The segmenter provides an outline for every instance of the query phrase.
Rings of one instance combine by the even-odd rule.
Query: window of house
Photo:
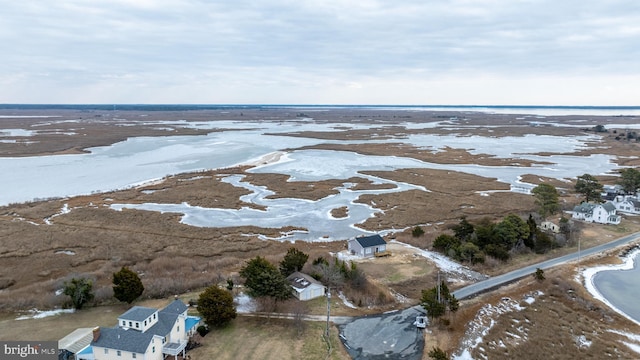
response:
[[[366,248],[365,251],[366,254],[370,254],[371,252],[371,248]]]
[[[144,326],[148,325],[147,324],[147,320],[144,321]]]
[[[155,346],[152,347],[152,352],[155,353]]]
[[[119,349],[117,352],[117,356],[121,356],[121,352]]]
[[[129,321],[129,327],[132,327],[132,323],[133,322]]]
[[[104,350],[104,354],[108,354],[108,349],[105,348]]]
[[[177,327],[177,332],[181,331],[180,330],[180,328],[178,325]]]
[[[136,359],[134,358],[136,358],[136,353],[132,353],[132,358]]]
[[[122,322],[122,326],[126,326],[126,321],[123,320]]]
[[[154,312],[153,317],[154,321],[156,319],[156,315]]]
[[[136,322],[135,325],[136,328],[139,328],[139,322]]]

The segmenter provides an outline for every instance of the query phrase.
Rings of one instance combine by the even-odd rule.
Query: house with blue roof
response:
[[[380,256],[386,253],[386,247],[387,243],[381,236],[376,234],[376,235],[365,236],[361,236],[353,238],[348,240],[348,250],[351,254],[366,258],[369,257]]]
[[[184,359],[189,338],[194,335],[201,318],[187,315],[187,306],[181,301],[177,299],[161,310],[139,306],[135,306],[118,317],[118,325],[114,327],[97,327],[93,329],[93,336],[90,345],[75,354],[77,360],[127,360],[132,359],[155,360],[161,360],[169,356],[173,356],[175,360],[180,354]]]

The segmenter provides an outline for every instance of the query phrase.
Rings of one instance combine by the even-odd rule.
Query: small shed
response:
[[[325,294],[325,286],[310,276],[299,272],[295,272],[290,275],[286,278],[289,282],[293,289],[293,294],[298,300],[305,301],[324,296]]]
[[[361,257],[372,257],[378,254],[379,255],[386,252],[386,247],[387,243],[381,236],[376,234],[377,235],[363,236],[358,237],[348,240],[348,250],[351,254],[360,256]]]

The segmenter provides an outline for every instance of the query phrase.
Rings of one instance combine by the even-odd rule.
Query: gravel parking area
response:
[[[425,314],[414,307],[412,308],[373,316],[360,317],[347,324],[340,326],[340,337],[347,350],[353,359],[389,359],[418,360],[422,358],[424,347],[424,337],[421,329],[415,326],[416,316]]]

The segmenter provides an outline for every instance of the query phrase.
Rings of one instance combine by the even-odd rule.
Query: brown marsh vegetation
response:
[[[180,224],[180,214],[128,210],[116,211],[107,208],[110,203],[162,202],[233,208],[253,205],[239,200],[247,191],[222,182],[221,178],[229,174],[243,174],[252,184],[267,186],[279,197],[317,199],[335,193],[335,187],[347,181],[362,189],[377,187],[364,177],[335,181],[309,182],[289,182],[286,176],[275,174],[250,174],[244,167],[170,176],[159,182],[131,189],[71,198],[10,205],[0,208],[0,287],[0,311],[34,308],[51,308],[65,304],[64,298],[55,294],[65,280],[81,275],[95,278],[97,303],[113,303],[110,285],[112,274],[125,264],[141,274],[145,288],[144,298],[164,297],[195,290],[228,278],[237,279],[237,272],[246,260],[259,254],[276,263],[292,245],[309,254],[311,259],[344,249],[344,242],[292,244],[261,240],[257,234],[276,237],[292,228],[269,229],[258,227],[198,228]],[[491,358],[544,358],[544,351],[551,351],[552,358],[566,358],[563,350],[576,343],[573,336],[583,332],[592,343],[589,351],[579,348],[570,354],[597,353],[624,357],[630,353],[607,328],[627,328],[638,333],[637,327],[604,307],[583,291],[580,284],[571,281],[572,269],[568,267],[549,272],[543,284],[524,280],[497,293],[465,302],[449,326],[426,337],[450,352],[456,349],[468,323],[484,303],[498,303],[505,295],[518,301],[529,292],[537,290],[545,293],[521,312],[502,315],[497,324],[484,339],[483,351]],[[367,230],[393,228],[406,230],[395,235],[398,240],[423,248],[430,248],[433,239],[461,217],[498,219],[509,213],[528,214],[535,207],[531,196],[504,191],[482,196],[481,191],[509,189],[494,179],[447,171],[423,169],[405,169],[391,172],[377,171],[366,174],[425,186],[430,192],[407,191],[403,193],[362,196],[359,201],[385,210],[362,225]],[[402,113],[340,110],[314,114],[314,121],[339,123],[345,120],[370,124],[371,129],[323,133],[299,133],[290,135],[337,139],[364,139],[406,133],[512,136],[530,134],[571,135],[584,134],[583,129],[551,126],[529,127],[511,117],[499,115],[447,113]],[[26,156],[85,151],[87,147],[110,144],[134,136],[196,135],[206,132],[177,127],[172,130],[159,130],[132,120],[140,113],[118,114],[129,119],[112,133],[113,115],[108,113],[68,113],[62,115],[80,122],[43,126],[52,134],[39,134],[37,147],[20,143],[0,143],[0,156]],[[421,290],[435,284],[434,267],[411,258],[396,257],[401,263],[383,260],[376,264],[360,264],[373,285],[366,296],[372,298],[383,296],[387,304],[397,292],[414,304]],[[406,156],[437,163],[473,163],[489,165],[508,165],[514,161],[452,148],[437,152],[399,144],[350,146],[324,145],[315,148],[353,151],[365,154]],[[250,118],[279,121],[296,117],[286,112],[230,112],[223,116],[216,112],[197,111],[188,113],[156,113],[144,121],[183,118],[189,121]],[[618,141],[612,133],[579,154],[602,153],[618,155],[618,164],[628,166],[640,166],[637,143]],[[627,221],[615,229],[585,226],[581,229],[583,246],[590,246],[638,230],[637,222]],[[375,126],[408,118],[421,121],[442,121],[456,116],[461,127],[408,130],[401,127],[379,127]],[[522,253],[508,263],[490,262],[475,268],[481,272],[496,274],[542,258]],[[599,124],[637,122],[632,118],[548,117],[545,121],[569,122],[578,120],[586,128]],[[563,190],[563,208],[568,209],[580,200],[571,191],[571,183],[525,175],[525,182],[549,182]],[[527,327],[527,343],[506,342],[504,336],[513,331],[514,320],[544,325]],[[243,320],[226,335],[229,339],[257,335],[245,333],[252,320]],[[413,239],[409,228],[420,224],[425,230],[425,236]],[[80,135],[60,137],[52,132],[66,128]],[[19,121],[38,121],[7,119],[3,126],[18,127]],[[298,354],[304,343],[296,342],[292,354]],[[339,207],[332,212],[337,218],[346,215]],[[601,181],[614,182],[613,177],[601,177]],[[346,294],[356,302],[358,294]],[[509,346],[490,346],[501,341]],[[548,255],[556,256],[570,248]],[[65,203],[70,211],[62,213]],[[533,165],[517,161],[522,166]]]

